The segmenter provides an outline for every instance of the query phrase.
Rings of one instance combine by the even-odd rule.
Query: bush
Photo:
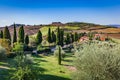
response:
[[[73,74],[74,76],[73,75],[73,80],[119,80],[120,78],[120,45],[115,44],[107,42],[92,42],[94,43],[86,44],[79,46],[79,49],[77,49],[75,64],[76,69],[77,69],[75,73]]]
[[[24,55],[24,53],[17,53],[17,56],[16,56],[14,64],[13,64],[15,68],[15,72],[11,74],[13,75],[11,78],[11,80],[39,80],[39,77],[40,73],[37,67],[36,69],[33,65],[33,60],[31,56],[29,55]]]
[[[18,51],[24,51],[24,47],[25,47],[23,43],[15,43],[13,49],[13,51],[17,52]]]
[[[6,39],[0,39],[0,45],[6,49],[6,53],[12,52],[11,51],[12,47],[11,49],[11,44],[10,40]]]
[[[45,50],[45,46],[44,48],[42,45],[38,45],[37,50],[37,51],[41,51]]]
[[[29,46],[25,45],[27,44],[21,43],[15,43],[13,49],[13,51],[17,52],[18,51],[33,51],[33,48]]]
[[[5,60],[7,57],[5,48],[4,48],[0,46],[0,61],[3,60]]]
[[[11,52],[7,54],[7,57],[9,58],[13,58],[17,55],[16,54],[15,52]]]
[[[54,52],[54,56],[58,58],[59,53],[59,46],[56,46],[56,50]],[[61,49],[61,58],[64,59],[65,57],[65,53],[63,49],[62,48],[63,47],[60,47]]]

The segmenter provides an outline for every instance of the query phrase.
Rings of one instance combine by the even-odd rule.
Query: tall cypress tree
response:
[[[63,46],[64,46],[64,31],[62,29],[60,32],[60,45]]]
[[[49,43],[52,43],[52,39],[51,30],[49,27],[48,31],[48,35],[47,39]]]
[[[71,41],[73,44],[74,40],[74,36],[75,35],[71,34]]]
[[[68,33],[65,40],[66,44],[67,45],[71,43],[70,37],[69,33]]]
[[[16,26],[14,22],[14,30],[13,39],[13,43],[17,42],[17,38],[16,31]]]
[[[56,33],[55,35],[54,31],[52,31],[52,42],[56,42]]]
[[[75,41],[78,41],[79,37],[77,32],[75,32]]]
[[[4,29],[3,38],[5,39],[9,39],[11,42],[11,36],[8,28],[7,25]]]
[[[60,45],[60,28],[58,26],[57,31],[57,45]]]
[[[18,40],[20,43],[24,43],[24,27],[22,25],[19,29],[18,36]]]
[[[0,34],[0,38],[3,38],[3,31],[1,29]]]
[[[42,40],[42,34],[40,30],[39,30],[37,34],[36,39],[37,44],[41,44]]]
[[[61,56],[61,47],[59,46],[58,58],[58,64],[61,65],[61,59],[62,61]]]
[[[27,44],[28,46],[29,42],[29,36],[27,34],[25,37],[25,44]]]

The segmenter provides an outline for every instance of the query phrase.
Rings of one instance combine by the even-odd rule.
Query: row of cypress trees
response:
[[[82,33],[78,34],[77,32],[73,33],[75,34],[71,33],[72,34],[68,33],[67,32],[66,37],[64,37],[65,33],[64,35],[64,30],[59,28],[58,26],[57,30],[57,34],[55,34],[52,30],[52,34],[51,32],[51,28],[48,29],[48,33],[47,40],[50,44],[51,43],[55,42],[57,45],[64,46],[64,41],[66,45],[67,45],[74,42],[78,41],[81,36],[83,36],[83,34]]]
[[[24,27],[22,26],[19,28],[19,31],[18,31],[18,39],[17,39],[16,25],[14,24],[13,41],[12,41],[14,44],[15,42],[19,42],[19,43],[25,43],[25,44],[29,44],[29,36],[27,35],[25,36],[25,33],[24,33]],[[7,39],[10,40],[11,43],[11,36],[9,30],[7,26],[4,28],[4,31],[0,31],[0,38]],[[25,37],[24,36],[25,36]],[[17,41],[18,40],[18,41]]]

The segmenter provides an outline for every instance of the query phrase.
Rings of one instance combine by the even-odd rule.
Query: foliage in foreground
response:
[[[7,57],[5,48],[4,48],[0,46],[0,61],[3,60],[5,60]]]
[[[90,43],[82,45],[78,47],[78,52],[77,50],[75,64],[77,71],[74,73],[73,80],[119,80],[120,78],[120,45],[111,43],[103,42],[99,42],[95,43]]]
[[[15,73],[14,71],[12,78],[11,76],[11,80],[38,80],[39,79],[39,75],[40,73],[38,69],[33,66],[33,60],[31,56],[29,55],[24,55],[24,54],[20,52],[21,53],[16,53],[18,54],[16,58],[15,59],[15,63],[13,64],[15,68]]]
[[[61,54],[61,58],[64,59],[65,55],[65,53],[63,49],[61,48],[63,47],[57,46],[56,45],[56,50],[54,52],[54,56],[58,58],[59,54],[59,47],[61,51],[60,50]]]

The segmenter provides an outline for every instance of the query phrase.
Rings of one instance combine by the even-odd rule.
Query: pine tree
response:
[[[16,25],[14,23],[14,30],[13,39],[13,43],[17,42],[17,38],[16,31]]]
[[[55,44],[56,40],[56,33],[55,35],[54,31],[52,31],[52,42],[54,42]]]
[[[48,35],[47,39],[49,43],[52,43],[52,39],[51,30],[49,27],[48,31]]]
[[[42,34],[40,30],[39,30],[36,37],[36,42],[37,44],[41,44],[42,40]]]
[[[57,45],[60,45],[60,28],[58,26],[57,31]]]
[[[28,46],[29,42],[29,36],[27,34],[25,37],[25,44],[27,44]]]
[[[11,42],[11,36],[8,28],[7,25],[4,29],[3,38],[5,39],[9,39]]]
[[[20,43],[24,43],[24,27],[22,25],[19,29],[18,36],[18,40]]]
[[[63,46],[64,46],[64,31],[62,29],[60,32],[60,45]]]
[[[1,29],[0,34],[0,38],[3,38],[3,31]]]

